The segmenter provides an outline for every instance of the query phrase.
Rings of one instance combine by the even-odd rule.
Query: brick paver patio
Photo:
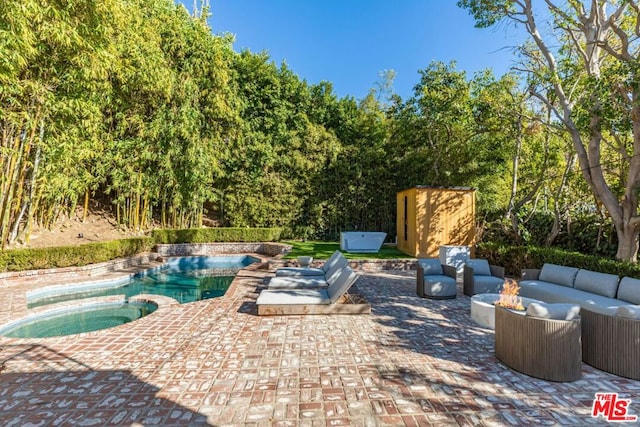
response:
[[[0,359],[5,365],[0,377],[0,426],[74,425],[89,426],[125,425],[148,426],[156,425],[319,426],[432,425],[436,426],[607,425],[605,419],[590,417],[594,392],[615,392],[632,401],[628,413],[640,415],[640,382],[611,375],[583,364],[583,379],[570,383],[555,383],[539,380],[511,371],[493,357],[493,332],[476,326],[470,319],[469,298],[459,293],[457,299],[440,301],[417,298],[415,294],[415,271],[362,272],[355,289],[372,304],[372,315],[358,315],[257,317],[254,301],[269,271],[252,268],[241,271],[224,297],[182,305],[162,305],[154,314],[129,324],[93,333],[48,339],[11,339],[0,337]],[[21,282],[3,282],[0,318],[5,321],[24,311],[16,301],[24,301],[24,290],[33,287],[26,278]]]

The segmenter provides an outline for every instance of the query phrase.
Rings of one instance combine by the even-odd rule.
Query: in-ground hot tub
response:
[[[348,252],[367,253],[378,253],[386,237],[387,233],[383,232],[341,232],[340,245],[340,249]]]
[[[13,338],[41,338],[63,336],[95,331],[110,328],[134,321],[154,312],[159,307],[156,303],[144,300],[133,300],[129,301],[124,299],[120,301],[92,303],[81,305],[61,308],[47,311],[29,316],[18,321],[13,322],[0,329],[0,335]]]
[[[476,323],[485,328],[495,330],[495,304],[500,298],[500,294],[490,293],[485,293],[483,294],[476,294],[471,297],[471,317]],[[522,301],[522,305],[526,308],[531,302],[542,302],[531,298],[521,297]]]

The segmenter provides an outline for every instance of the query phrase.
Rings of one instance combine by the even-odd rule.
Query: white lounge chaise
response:
[[[326,273],[336,264],[344,264],[345,266],[349,263],[340,251],[336,250],[326,262],[320,268],[308,267],[281,267],[276,270],[276,276],[291,277],[295,277],[318,276],[324,278]]]
[[[256,301],[258,309],[258,315],[283,315],[306,314],[359,314],[370,313],[371,308],[369,304],[344,304],[338,302],[357,280],[359,276],[348,266],[341,269],[340,273],[326,288],[300,289],[266,289],[261,292]]]
[[[276,276],[271,278],[267,284],[268,289],[292,289],[327,288],[329,285],[337,280],[342,270],[348,266],[348,261],[343,257],[339,257],[337,262],[333,263],[332,267],[328,270],[324,276]]]

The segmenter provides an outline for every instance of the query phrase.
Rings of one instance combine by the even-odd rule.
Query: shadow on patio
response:
[[[4,367],[0,375],[0,424],[5,425],[198,425],[208,426],[206,417],[162,396],[169,392],[146,382],[126,369],[95,370],[85,364],[42,345],[26,344],[22,345],[4,345],[0,350],[0,366]],[[181,403],[187,401],[183,396]]]

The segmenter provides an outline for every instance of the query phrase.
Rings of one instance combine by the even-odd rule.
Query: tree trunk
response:
[[[88,211],[89,203],[89,189],[85,190],[85,195],[84,199],[83,210],[82,223],[85,223]]]
[[[549,247],[557,237],[560,231],[560,198],[562,194],[570,173],[575,163],[576,156],[572,155],[568,160],[561,181],[554,198],[554,221],[553,226],[551,232],[547,236],[545,240],[545,246]]]
[[[617,259],[635,262],[637,261],[638,247],[639,240],[638,238],[639,234],[637,228],[632,224],[626,221],[622,224],[616,224],[616,231],[618,239],[618,243],[616,255]]]
[[[33,221],[36,210],[36,186],[39,169],[40,158],[41,154],[41,144],[43,139],[44,127],[41,121],[40,128],[40,138],[37,145],[34,163],[30,181],[29,200],[29,205],[27,217],[27,223],[25,229],[25,243],[29,245]]]

